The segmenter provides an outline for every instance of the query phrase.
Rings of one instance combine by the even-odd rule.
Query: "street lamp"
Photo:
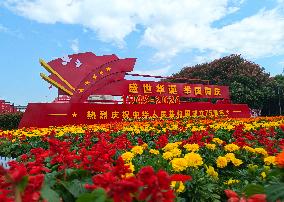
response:
[[[278,86],[278,98],[279,112],[280,117],[282,113],[281,105],[280,92],[280,86]]]

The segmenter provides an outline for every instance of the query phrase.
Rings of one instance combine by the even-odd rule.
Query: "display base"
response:
[[[117,122],[127,119],[158,118],[170,118],[195,117],[200,116],[211,117],[250,118],[250,111],[247,104],[214,104],[207,102],[190,102],[192,103],[168,104],[112,104],[102,104],[80,103],[30,103],[28,106],[20,123],[19,128],[28,127],[39,127],[60,126],[67,125],[90,124]]]

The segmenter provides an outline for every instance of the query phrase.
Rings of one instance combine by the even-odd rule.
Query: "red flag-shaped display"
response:
[[[98,56],[90,52],[65,56],[46,63],[44,60],[40,60],[40,64],[51,74],[48,76],[41,73],[42,78],[58,89],[59,96],[65,95],[69,98],[59,105],[57,102],[48,104],[29,104],[20,126],[21,127],[37,126],[44,127],[51,125],[76,124],[88,123],[86,124],[114,121],[120,121],[124,119],[167,118],[179,118],[191,116],[195,117],[199,116],[222,117],[250,117],[249,109],[247,105],[230,104],[229,90],[228,86],[206,85],[202,83],[176,83],[133,80],[128,80],[124,77],[133,70],[137,58],[129,58],[121,59],[114,55],[108,55]],[[188,98],[194,98],[207,99],[209,102],[198,103],[184,102]],[[123,97],[123,103],[118,104],[118,100],[114,100],[114,96],[119,96]],[[216,104],[210,103],[211,99],[220,99]],[[107,106],[101,103],[108,104]]]

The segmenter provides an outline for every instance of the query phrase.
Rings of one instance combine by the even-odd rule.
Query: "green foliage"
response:
[[[96,189],[91,193],[86,193],[80,196],[76,201],[77,202],[111,202],[111,200],[107,198],[107,196],[104,190],[105,189],[98,188],[100,189]]]
[[[270,201],[275,201],[279,200],[283,201],[284,199],[284,183],[279,183],[277,184],[271,185],[266,188],[267,196],[267,200]]]
[[[28,183],[28,176],[24,176],[20,182],[17,186],[17,190],[18,188],[20,192],[23,192],[25,189]]]
[[[17,129],[21,119],[23,115],[23,113],[22,112],[19,112],[15,113],[8,113],[0,114],[0,130],[6,130]]]
[[[271,83],[273,79],[270,78],[268,73],[265,73],[264,68],[252,62],[248,61],[244,59],[239,55],[231,55],[213,61],[209,63],[199,64],[192,67],[186,67],[182,69],[179,73],[173,74],[174,79],[170,79],[167,81],[178,82],[186,82],[186,80],[176,79],[174,78],[193,78],[206,80],[210,80],[210,83],[216,85],[228,85],[230,88],[231,98],[234,103],[246,103],[252,108],[258,109],[262,109],[265,103],[271,96]]]
[[[204,169],[199,170],[201,171],[192,170],[192,181],[191,181],[186,184],[188,192],[183,193],[188,195],[186,196],[182,195],[180,196],[189,199],[193,202],[209,202],[209,201],[213,202],[217,202],[221,200],[219,193],[220,192],[219,187],[216,181],[204,173]]]
[[[63,201],[74,202],[81,197],[85,200],[84,196],[88,198],[88,190],[83,186],[86,184],[91,184],[92,182],[90,173],[87,172],[89,171],[78,169],[67,169],[63,171],[54,171],[50,173],[46,173],[44,183],[41,193],[42,197],[48,201],[61,201],[60,196],[62,197]],[[96,198],[98,194],[95,194]],[[94,200],[95,201],[98,199]]]
[[[48,186],[46,185],[44,185],[41,190],[41,194],[42,198],[48,201],[56,202],[60,202],[60,198],[58,194],[59,193],[57,193]]]
[[[45,150],[48,146],[48,143],[46,142],[40,141],[40,137],[31,137],[27,139],[23,140],[18,139],[20,138],[15,137],[13,141],[13,142],[5,138],[1,139],[0,150],[0,156],[11,157],[16,158],[23,154],[24,154],[28,153],[31,149],[36,148],[45,148]]]
[[[247,196],[251,196],[255,194],[263,194],[265,191],[263,186],[254,184],[250,184],[246,186],[244,190],[245,195]]]
[[[284,76],[282,75],[276,75],[275,77],[271,78],[272,80],[270,84],[269,82],[269,87],[271,91],[270,91],[268,99],[265,103],[263,111],[264,116],[265,115],[279,115],[280,113],[280,106],[281,108],[281,113],[283,116],[284,106]]]

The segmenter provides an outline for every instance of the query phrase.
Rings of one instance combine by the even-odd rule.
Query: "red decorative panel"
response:
[[[50,104],[41,103],[29,104],[27,109],[20,124],[20,128],[25,127],[39,127],[60,126],[70,124],[88,124],[103,123],[121,121],[125,118],[137,119],[150,117],[157,118],[174,118],[203,116],[214,117],[220,117],[224,116],[234,118],[246,118],[250,117],[249,109],[246,104],[214,104],[207,102],[196,102],[194,103],[168,104],[143,104],[139,105],[121,104],[101,104],[79,103],[48,103]]]
[[[228,117],[245,118],[250,117],[249,109],[247,105],[230,104],[229,86],[222,86],[198,84],[175,83],[133,80],[126,80],[124,76],[133,70],[137,58],[130,58],[120,59],[115,55],[110,55],[98,56],[90,52],[65,56],[51,61],[47,63],[40,59],[41,65],[51,74],[48,76],[41,74],[42,78],[57,88],[60,95],[66,95],[64,99],[60,97],[50,104],[41,104],[39,103],[29,104],[19,127],[43,127],[56,126],[70,124],[86,124],[103,123],[115,121],[121,121],[128,118],[133,119],[138,119],[151,117],[156,118],[175,118],[203,116],[216,117],[224,116]],[[124,100],[124,104],[98,104],[88,103],[88,98],[92,95],[103,95],[122,96]],[[199,98],[211,99],[215,98],[219,99],[216,105],[208,102],[197,102],[191,103],[180,102],[180,97]]]

